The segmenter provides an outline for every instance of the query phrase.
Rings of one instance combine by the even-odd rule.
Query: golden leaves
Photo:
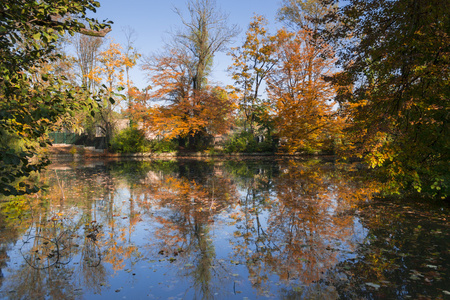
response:
[[[324,76],[328,75],[332,72],[335,60],[330,46],[323,44],[318,47],[310,42],[312,33],[306,30],[301,30],[295,33],[289,33],[281,29],[278,33],[278,38],[281,42],[278,51],[278,64],[269,75],[268,86],[269,96],[274,103],[274,110],[276,125],[279,132],[283,148],[291,153],[301,150],[313,150],[321,148],[324,142],[339,130],[333,110],[335,103],[331,101],[335,93],[333,86],[324,80]]]
[[[126,55],[122,53],[122,48],[120,44],[112,42],[110,42],[109,46],[106,50],[99,53],[99,61],[102,65],[94,67],[91,71],[87,76],[89,79],[93,80],[97,83],[102,83],[100,82],[105,81],[110,92],[112,92],[115,84],[120,85],[124,84],[124,76],[125,68],[134,66],[136,64],[136,60],[130,60]]]

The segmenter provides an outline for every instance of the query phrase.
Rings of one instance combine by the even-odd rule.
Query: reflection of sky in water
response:
[[[158,166],[130,163],[124,166],[120,165],[101,166],[97,169],[59,169],[58,174],[65,190],[65,200],[61,201],[60,188],[50,170],[47,178],[53,184],[42,205],[34,197],[25,201],[33,201],[33,213],[19,223],[7,224],[20,235],[1,242],[7,246],[7,266],[2,268],[0,297],[13,298],[53,297],[52,285],[66,297],[101,298],[186,298],[214,298],[297,297],[314,297],[318,292],[333,298],[337,292],[332,282],[325,283],[332,275],[337,264],[357,258],[356,251],[370,233],[356,214],[349,214],[346,209],[349,194],[359,192],[350,181],[346,190],[346,178],[332,183],[328,171],[320,171],[320,166],[302,167],[300,177],[284,168],[278,174],[271,165],[262,167],[255,172],[254,165],[249,165],[250,175],[239,169],[243,176],[231,166],[225,167],[214,166],[214,172],[210,171],[211,165],[201,165],[204,173],[195,173],[195,169],[189,168],[192,179],[177,175],[177,164]],[[60,264],[44,270],[35,270],[26,264],[20,250],[25,240],[34,235],[41,235],[54,240],[64,232],[73,233],[73,238],[65,241],[71,248],[60,255]],[[102,255],[99,268],[90,266],[98,253]],[[95,241],[86,237],[100,224]],[[26,255],[33,257],[34,249],[31,243]],[[41,240],[34,242],[48,248]],[[50,221],[59,214],[59,221]],[[304,195],[297,193],[306,190]]]

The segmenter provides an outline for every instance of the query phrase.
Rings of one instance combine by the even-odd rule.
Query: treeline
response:
[[[355,157],[364,160],[385,183],[388,193],[419,192],[437,198],[447,198],[449,186],[449,87],[450,7],[441,1],[395,0],[353,0],[342,3],[331,0],[283,0],[276,20],[285,26],[272,34],[268,29],[268,20],[257,15],[251,20],[240,45],[231,49],[227,48],[240,32],[236,26],[228,24],[227,17],[212,0],[192,0],[187,3],[187,16],[177,9],[182,25],[160,52],[144,57],[134,48],[135,38],[133,30],[125,30],[126,44],[120,45],[102,38],[109,30],[107,25],[86,17],[86,12],[100,6],[97,1],[85,0],[76,3],[66,0],[57,3],[8,0],[1,10],[0,47],[2,58],[0,74],[1,136],[1,194],[33,193],[33,186],[16,180],[42,168],[49,162],[45,158],[35,159],[40,147],[46,145],[48,131],[69,130],[105,136],[110,150],[127,152],[198,150],[232,152],[334,153],[343,159]],[[222,86],[209,81],[215,55],[225,50],[233,60],[228,70],[234,85]],[[139,65],[146,73],[150,85],[142,90],[134,86],[129,74],[130,69]],[[130,124],[122,131],[118,130],[118,123]]]
[[[318,34],[321,27],[318,19],[333,11],[334,5],[323,6],[319,1],[285,2],[279,13],[279,17],[291,30],[284,29],[272,34],[267,29],[268,22],[264,17],[256,15],[248,26],[242,45],[227,51],[233,62],[228,71],[234,82],[232,86],[219,86],[208,81],[215,53],[225,49],[225,45],[239,34],[235,26],[228,26],[225,15],[215,9],[213,1],[192,1],[189,5],[189,17],[180,16],[184,23],[183,29],[173,35],[172,40],[162,52],[151,56],[144,57],[142,67],[147,72],[151,88],[143,91],[133,90],[135,102],[129,106],[130,117],[160,138],[173,141],[182,149],[201,150],[212,148],[214,141],[220,138],[222,150],[226,152],[272,152],[283,151],[291,153],[302,152],[333,151],[344,127],[344,120],[337,111],[337,104],[334,100],[336,89],[326,78],[335,74],[335,52],[329,42]],[[154,105],[155,101],[164,101],[162,105]],[[301,15],[301,24],[297,19]]]

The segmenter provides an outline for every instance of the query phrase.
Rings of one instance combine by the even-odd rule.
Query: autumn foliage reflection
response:
[[[180,276],[191,278],[195,294],[204,298],[209,298],[213,296],[213,291],[217,291],[222,286],[216,283],[225,279],[227,275],[217,260],[211,234],[211,227],[214,223],[217,215],[235,204],[237,197],[233,181],[228,178],[221,176],[219,171],[207,163],[182,165],[177,173],[149,172],[152,180],[145,183],[150,197],[140,202],[141,206],[159,212],[153,214],[153,220],[158,224],[153,233],[153,239],[156,243],[150,243],[149,248],[154,255],[169,259],[179,271]],[[191,170],[193,166],[205,172],[200,175],[191,176]]]
[[[283,293],[295,294],[299,284],[308,285],[312,291],[323,289],[313,286],[355,249],[356,244],[365,234],[357,216],[352,211],[357,203],[366,199],[377,187],[373,184],[357,184],[353,177],[357,173],[351,166],[343,167],[333,163],[291,161],[287,163],[234,161],[216,162],[190,160],[182,161],[124,162],[94,166],[87,168],[63,168],[58,166],[42,177],[49,185],[48,192],[32,197],[19,199],[0,206],[0,220],[8,233],[1,236],[2,245],[18,242],[24,263],[14,271],[3,285],[24,299],[33,294],[44,297],[53,291],[44,290],[51,280],[65,295],[55,292],[55,296],[69,298],[82,290],[76,286],[82,283],[84,292],[100,293],[107,284],[108,275],[123,276],[123,272],[133,274],[142,269],[142,265],[157,262],[168,272],[176,273],[176,280],[189,282],[186,293],[199,298],[213,298],[216,293],[223,294],[237,293],[242,282],[250,282],[253,289],[261,295],[273,295],[274,281],[283,285]],[[26,283],[28,288],[23,288],[17,283]]]
[[[233,216],[237,223],[238,230],[234,233],[234,245],[235,257],[247,265],[251,282],[262,294],[268,288],[270,275],[277,274],[281,280],[295,282],[313,286],[317,282],[344,256],[355,249],[359,235],[358,222],[353,214],[346,213],[359,202],[370,196],[375,190],[375,186],[358,186],[351,183],[348,176],[331,164],[324,165],[317,162],[301,163],[293,161],[279,168],[281,174],[273,178],[272,186],[274,193],[258,194],[253,193],[249,202],[249,194],[241,198],[241,211]]]

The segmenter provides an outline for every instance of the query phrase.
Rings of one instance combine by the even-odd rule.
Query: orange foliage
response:
[[[180,137],[192,136],[205,131],[211,134],[223,134],[228,130],[232,123],[232,119],[234,108],[234,104],[226,95],[222,89],[218,88],[201,91],[191,97],[183,98],[176,103],[165,106],[155,106],[148,109],[148,115],[145,119],[147,125],[158,134],[170,139]]]
[[[141,113],[141,118],[148,127],[158,134],[170,139],[170,138],[193,136],[200,133],[217,134],[225,133],[230,127],[235,107],[232,97],[229,97],[226,91],[219,87],[214,87],[208,86],[200,90],[194,90],[192,86],[190,70],[186,65],[187,58],[183,54],[176,50],[172,50],[169,55],[155,56],[148,62],[144,66],[144,70],[149,71],[153,88],[148,97],[154,100],[164,100],[170,102],[165,105],[156,105],[147,109],[145,113]]]
[[[131,67],[134,65],[122,52],[122,48],[119,44],[111,42],[109,45],[109,48],[104,51],[100,52],[99,56],[100,56],[99,60],[101,65],[94,68],[87,76],[89,79],[93,80],[97,83],[101,83],[104,79],[111,94],[114,84],[123,85],[124,83],[124,71],[126,66]]]
[[[274,111],[276,124],[284,149],[291,153],[301,150],[311,150],[321,148],[324,142],[339,130],[338,121],[332,109],[335,104],[332,100],[335,93],[334,87],[323,78],[332,74],[335,60],[333,51],[330,46],[322,43],[318,47],[312,40],[312,33],[306,30],[301,30],[295,33],[289,33],[281,29],[277,35],[281,42],[278,54],[278,65],[269,76],[268,85],[268,93],[274,104]]]
[[[310,285],[322,279],[327,272],[339,262],[339,255],[342,250],[353,251],[358,245],[355,241],[355,215],[346,213],[380,189],[375,183],[356,184],[348,174],[347,170],[341,173],[340,167],[333,165],[336,170],[330,172],[329,166],[313,162],[303,163],[291,161],[280,168],[281,174],[273,179],[274,193],[276,199],[271,200],[253,183],[248,185],[248,193],[244,200],[240,202],[241,211],[230,216],[237,222],[233,245],[234,254],[237,259],[245,258],[251,283],[262,292],[268,282],[268,274],[275,273],[279,275],[280,279],[288,281],[293,278],[301,279],[303,284]],[[264,222],[262,211],[268,211],[268,220]]]

